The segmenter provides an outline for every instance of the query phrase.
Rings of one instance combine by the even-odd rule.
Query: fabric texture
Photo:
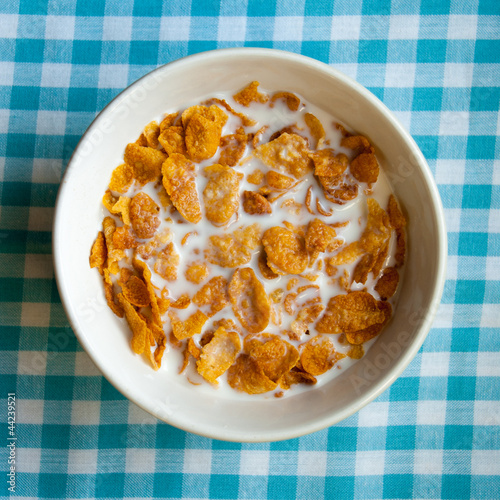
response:
[[[500,2],[496,0],[387,1],[335,0],[150,1],[114,0],[2,0],[0,12],[0,366],[2,498],[93,498],[292,499],[353,498],[492,499],[500,496],[500,153],[499,129],[500,69]],[[270,47],[304,54],[329,64],[365,85],[392,110],[415,139],[427,159],[442,196],[449,238],[449,261],[443,298],[434,325],[418,354],[399,379],[373,403],[337,425],[305,437],[277,443],[251,444],[220,442],[183,432],[155,419],[124,398],[99,373],[74,336],[61,305],[54,278],[51,253],[51,230],[55,200],[63,171],[76,144],[97,113],[126,86],[159,65],[199,51],[236,46]],[[8,492],[7,394],[16,393],[16,493]]]

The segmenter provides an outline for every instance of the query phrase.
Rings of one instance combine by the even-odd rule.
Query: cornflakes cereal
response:
[[[226,234],[222,236],[210,236],[209,241],[209,246],[206,252],[207,259],[210,263],[218,265],[222,267],[237,267],[245,264],[249,262],[253,252],[259,243],[260,233],[260,228],[259,224],[253,224],[247,227],[240,227],[231,234]]]
[[[190,316],[186,321],[180,321],[177,315],[174,311],[169,311],[168,315],[170,319],[173,333],[178,340],[183,340],[197,334],[201,333],[203,326],[209,318],[199,310],[198,310]]]
[[[186,155],[187,152],[185,142],[185,133],[183,127],[177,126],[170,126],[162,131],[158,138],[159,142],[170,157],[173,154],[179,154]]]
[[[274,140],[255,149],[254,155],[268,166],[285,173],[291,175],[297,179],[301,179],[305,175],[313,169],[313,163],[309,156],[309,151],[307,141],[299,135],[284,133]]]
[[[232,134],[221,137],[220,144],[220,152],[219,163],[222,165],[226,165],[230,167],[236,166],[245,153],[248,138],[244,132],[243,128],[239,128],[234,135]]]
[[[308,256],[304,240],[299,236],[287,229],[280,227],[272,227],[264,233],[262,240],[267,257],[269,267],[277,274],[300,274],[305,270],[308,264]]]
[[[396,291],[399,281],[399,273],[394,267],[390,267],[385,269],[382,275],[378,280],[374,288],[380,296],[381,299],[385,301],[392,297]]]
[[[138,192],[132,199],[130,203],[130,220],[133,228],[138,237],[144,239],[150,239],[155,233],[160,224],[160,221],[158,215],[160,209],[158,205],[152,200],[150,196],[143,192]]]
[[[356,291],[343,295],[337,295],[329,300],[326,311],[316,326],[318,333],[332,333],[353,332],[364,329],[375,324],[383,323],[385,315],[379,308],[375,299],[367,292]]]
[[[250,191],[243,191],[243,208],[246,213],[253,215],[257,215],[268,214],[272,213],[272,209],[271,205],[267,199],[260,194],[256,192]]]
[[[251,395],[270,393],[266,398],[283,398],[294,385],[311,386],[321,383],[362,356],[390,320],[406,249],[406,220],[387,183],[373,145],[362,135],[358,135],[290,91],[260,92],[256,80],[233,96],[217,97],[162,116],[152,117],[135,143],[125,144],[124,162],[114,169],[101,202],[109,212],[92,247],[88,263],[102,274],[106,301],[116,316],[125,317],[131,332],[132,351],[145,356],[155,371],[167,364],[192,384],[224,385]]]
[[[306,113],[304,119],[305,117],[305,122],[309,128],[312,136],[315,141],[314,147],[317,148],[321,146],[324,140],[325,136],[325,131],[319,119],[315,115],[310,113]]]
[[[177,280],[177,270],[180,260],[180,256],[175,250],[174,246],[172,242],[171,242],[166,245],[166,247],[158,254],[157,259],[154,265],[154,271],[168,281],[173,281]]]
[[[102,275],[103,273],[107,257],[107,253],[106,244],[103,231],[99,231],[97,238],[92,246],[91,253],[89,260],[90,266],[92,268],[97,267],[100,274]]]
[[[144,135],[148,143],[149,147],[156,149],[159,144],[158,138],[160,134],[160,128],[156,121],[152,121],[145,127],[144,131]]]
[[[310,340],[305,344],[300,355],[300,359],[303,370],[312,375],[317,376],[321,375],[333,367],[336,362],[345,357],[345,355],[336,351],[333,341],[330,338],[321,336],[316,336]]]
[[[186,279],[192,283],[196,284],[200,284],[202,282],[207,278],[210,273],[209,267],[205,263],[201,262],[190,265],[185,272]]]
[[[300,100],[294,93],[281,91],[275,93],[271,98],[270,103],[272,108],[274,106],[274,102],[279,99],[283,99],[286,103],[288,107],[291,111],[297,111],[300,105]]]
[[[147,307],[150,303],[150,299],[146,284],[145,285],[144,281],[136,276],[131,276],[122,286],[122,293],[125,299],[131,304],[137,307]]]
[[[122,194],[126,193],[132,184],[134,180],[134,171],[132,167],[128,164],[124,163],[115,168],[112,173],[111,179],[109,185],[109,189],[114,192]]]
[[[182,216],[189,222],[196,224],[201,220],[201,208],[198,196],[195,179],[195,167],[193,163],[180,154],[172,154],[163,164],[161,170],[163,177],[163,185],[173,204]]]
[[[235,360],[241,348],[241,343],[239,335],[233,331],[226,331],[224,327],[219,327],[215,332],[212,339],[203,347],[200,358],[197,363],[197,370],[206,380],[217,385],[217,378],[228,370]]]
[[[205,306],[210,306],[207,312],[207,316],[211,317],[228,305],[229,299],[227,293],[227,288],[228,284],[226,279],[222,276],[218,276],[213,278],[201,288],[196,293],[193,297],[193,303],[200,307]]]
[[[204,172],[208,178],[208,182],[203,192],[203,197],[205,208],[205,213],[208,220],[216,226],[226,225],[238,209],[239,205],[239,184],[244,175],[224,165],[215,164],[204,168]]]
[[[266,328],[269,322],[270,316],[270,301],[261,282],[257,278],[254,272],[251,268],[239,268],[234,273],[228,288],[228,294],[234,313],[244,328],[251,333],[255,333],[260,332]]]
[[[270,98],[266,95],[262,94],[257,90],[260,82],[254,81],[249,84],[249,85],[239,92],[237,94],[233,95],[233,99],[238,103],[248,108],[251,102],[266,103]]]
[[[148,147],[141,146],[131,143],[126,146],[124,158],[126,163],[132,167],[134,174],[134,178],[142,185],[152,182],[157,182],[161,176],[161,170],[162,164],[167,157],[166,154],[159,150]]]

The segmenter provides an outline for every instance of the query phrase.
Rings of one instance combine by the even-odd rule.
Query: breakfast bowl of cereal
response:
[[[76,148],[65,173],[57,199],[53,243],[56,277],[62,303],[79,341],[106,378],[129,399],[158,418],[181,429],[216,439],[250,442],[282,440],[304,435],[334,424],[359,410],[393,383],[417,353],[430,328],[442,294],[446,263],[446,235],[442,206],[428,165],[413,139],[375,96],[345,75],[318,61],[277,50],[241,48],[220,50],[190,56],[154,70],[123,91],[95,119]]]

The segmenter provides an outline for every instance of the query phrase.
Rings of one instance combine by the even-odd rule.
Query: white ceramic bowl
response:
[[[161,67],[143,77],[117,96],[97,117],[81,139],[66,170],[58,195],[54,225],[53,242],[56,277],[62,301],[71,324],[80,342],[107,379],[125,396],[153,415],[176,427],[212,438],[249,442],[284,440],[313,432],[334,424],[356,412],[393,383],[416,354],[427,334],[440,301],[445,277],[447,246],[443,212],[438,192],[426,161],[416,144],[391,113],[373,94],[347,76],[320,62],[300,55],[268,49],[240,48],[213,51],[190,56]],[[212,93],[240,89],[252,80],[259,80],[263,88],[296,92],[371,139],[381,154],[394,189],[409,218],[408,233],[409,251],[397,309],[391,322],[363,359],[325,385],[285,398],[231,400],[222,397],[215,391],[200,391],[194,386],[188,389],[180,383],[175,369],[156,372],[132,353],[128,340],[128,327],[109,310],[104,302],[102,281],[96,270],[89,268],[89,250],[102,221],[101,199],[114,167],[121,162],[125,145],[136,139],[145,124],[169,108],[177,108]]]

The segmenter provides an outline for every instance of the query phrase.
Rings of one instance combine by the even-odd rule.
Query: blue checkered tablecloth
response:
[[[500,114],[500,2],[496,0],[216,0],[0,0],[0,444],[1,498],[99,498],[294,499],[351,498],[500,499]],[[417,141],[427,159],[442,195],[449,233],[449,262],[443,299],[434,326],[419,353],[395,384],[361,411],[337,425],[306,437],[278,443],[245,444],[214,441],[175,429],[150,416],[120,395],[99,373],[77,341],[67,321],[56,288],[51,260],[51,230],[55,199],[63,171],[79,138],[97,113],[127,85],[159,65],[196,52],[234,46],[273,47],[307,55],[334,66],[366,86],[392,110]],[[9,429],[7,417],[8,393],[16,393],[16,492],[8,492]]]

